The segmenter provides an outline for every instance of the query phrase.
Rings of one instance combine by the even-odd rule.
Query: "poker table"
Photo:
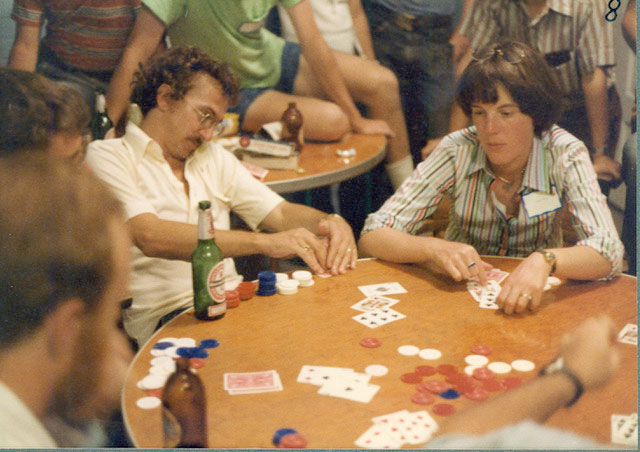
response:
[[[387,139],[382,135],[365,135],[352,133],[345,136],[342,140],[334,142],[305,142],[299,157],[299,170],[270,170],[264,180],[265,184],[277,193],[288,193],[320,187],[344,181],[365,173],[373,168],[385,158],[387,146]],[[356,154],[347,158],[340,157],[337,153],[338,150],[347,150],[354,149]]]
[[[149,393],[136,385],[149,373],[152,348],[164,338],[216,339],[220,345],[212,350],[198,371],[206,390],[209,448],[271,448],[273,433],[282,428],[294,428],[307,439],[309,448],[354,448],[354,441],[373,424],[371,418],[405,409],[411,412],[426,410],[438,424],[444,417],[433,413],[432,406],[417,405],[411,401],[416,385],[400,381],[403,374],[413,372],[416,366],[451,364],[463,372],[465,359],[474,345],[486,345],[493,349],[489,359],[509,363],[517,359],[531,360],[536,366],[532,372],[510,372],[526,382],[555,357],[562,336],[592,315],[607,314],[612,318],[618,332],[628,323],[637,323],[636,302],[636,278],[624,275],[607,282],[566,282],[545,292],[541,308],[537,312],[508,316],[497,310],[480,309],[467,290],[465,282],[456,282],[416,266],[387,263],[376,260],[359,260],[356,268],[343,275],[328,278],[314,277],[314,285],[300,289],[295,295],[256,296],[229,310],[222,319],[209,322],[196,320],[191,309],[177,317],[158,331],[137,354],[128,371],[122,399],[122,405],[126,428],[134,447],[162,448],[161,408],[141,409],[135,403]],[[616,414],[628,415],[637,411],[637,346],[617,342],[621,357],[620,369],[606,386],[586,392],[573,407],[560,409],[547,421],[547,425],[569,430],[606,444],[611,441],[611,415]],[[381,387],[369,403],[365,403],[318,394],[318,386],[296,382],[303,365],[345,367],[361,372],[372,363],[388,367],[388,374],[370,380]],[[387,295],[400,301],[391,307],[407,317],[372,329],[353,320],[359,313],[350,307],[365,297],[358,286],[388,282],[398,282],[408,293]],[[253,372],[276,370],[284,388],[280,391],[251,394],[230,395],[223,387],[223,374],[230,372]],[[402,355],[397,350],[404,345],[438,349],[443,355],[437,361]],[[520,260],[512,258],[486,257],[487,261],[504,271],[511,271]],[[479,402],[461,397],[445,401],[460,410]],[[382,342],[376,349],[360,346],[361,339],[374,337]]]

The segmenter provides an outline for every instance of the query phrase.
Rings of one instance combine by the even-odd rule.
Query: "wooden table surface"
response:
[[[567,282],[545,293],[541,310],[532,314],[507,316],[498,311],[481,309],[467,291],[465,284],[432,274],[418,267],[365,260],[347,274],[325,279],[314,276],[315,284],[291,296],[255,297],[228,311],[224,318],[213,322],[197,321],[190,310],[175,319],[158,332],[138,353],[128,372],[122,400],[126,427],[136,447],[162,447],[161,409],[144,410],[136,406],[136,400],[147,394],[135,385],[149,372],[152,346],[164,337],[216,338],[221,345],[211,350],[205,366],[198,370],[207,392],[209,447],[242,448],[269,448],[274,431],[286,427],[294,428],[308,439],[308,448],[355,448],[354,441],[373,424],[370,418],[404,409],[414,412],[426,409],[438,423],[443,418],[433,414],[430,406],[417,405],[409,401],[415,386],[401,381],[400,376],[420,365],[455,364],[462,372],[465,357],[473,345],[486,344],[494,348],[489,360],[509,362],[521,358],[533,361],[537,368],[531,372],[510,372],[527,380],[533,378],[539,369],[554,358],[562,336],[590,316],[604,313],[612,318],[618,332],[628,323],[636,323],[636,278],[623,275],[609,282]],[[621,367],[607,386],[587,392],[573,407],[560,409],[546,424],[585,435],[605,444],[610,442],[610,415],[637,412],[637,346],[618,343],[621,354]],[[306,364],[352,368],[361,373],[369,364],[384,364],[390,372],[382,377],[372,377],[370,383],[382,386],[369,404],[316,394],[319,387],[295,382],[301,367]],[[409,292],[390,296],[400,301],[392,307],[408,317],[374,329],[367,328],[350,318],[359,313],[349,307],[364,298],[357,286],[397,281]],[[229,395],[223,388],[223,374],[227,372],[250,372],[276,369],[282,381],[283,391],[257,394]],[[442,359],[426,361],[416,356],[402,356],[396,351],[399,346],[407,344],[442,350]],[[510,272],[519,261],[511,258],[486,258],[495,266]],[[383,341],[380,348],[365,348],[358,344],[363,337],[377,337]],[[460,410],[477,402],[461,397],[448,402]]]
[[[387,141],[383,135],[371,135],[349,134],[342,141],[326,143],[305,143],[299,157],[299,171],[293,170],[270,170],[264,181],[271,189],[279,193],[287,193],[325,186],[355,177],[369,171],[385,158]],[[345,158],[339,157],[335,151],[350,149],[356,149],[355,157]]]

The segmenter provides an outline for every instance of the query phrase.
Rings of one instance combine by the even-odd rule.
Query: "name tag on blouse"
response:
[[[534,217],[558,210],[563,206],[554,186],[552,188],[553,193],[550,194],[542,192],[534,192],[528,193],[522,196],[522,200],[526,213],[529,218]]]

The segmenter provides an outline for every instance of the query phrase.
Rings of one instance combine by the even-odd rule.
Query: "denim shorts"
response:
[[[239,95],[239,100],[237,104],[229,109],[229,112],[239,114],[239,123],[242,124],[244,116],[252,103],[262,94],[266,91],[271,89],[289,94],[293,93],[294,82],[298,71],[299,61],[301,51],[300,44],[286,41],[283,50],[281,58],[281,72],[280,77],[276,85],[272,87],[250,88],[241,89]]]

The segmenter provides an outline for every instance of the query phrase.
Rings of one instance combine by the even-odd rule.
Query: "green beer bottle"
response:
[[[107,132],[113,127],[113,123],[108,116],[106,110],[106,102],[104,94],[96,91],[96,104],[95,109],[90,126],[93,140],[103,140]]]
[[[198,243],[192,255],[192,264],[194,299],[195,314],[198,319],[205,320],[215,320],[224,316],[226,310],[224,278],[224,263],[222,253],[214,239],[214,229],[211,208],[211,201],[199,201],[198,222]]]

